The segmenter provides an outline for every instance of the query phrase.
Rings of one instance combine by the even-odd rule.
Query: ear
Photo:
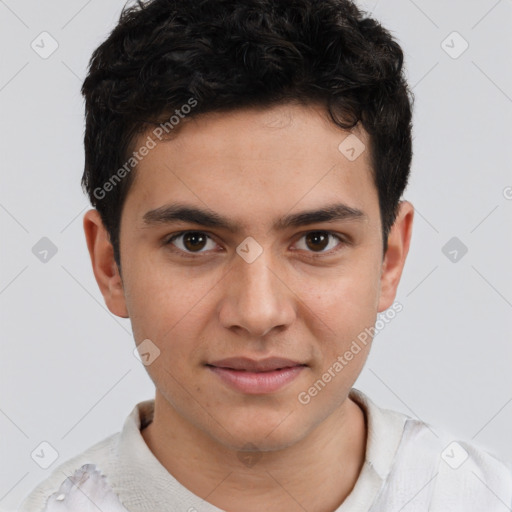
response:
[[[83,219],[83,225],[88,249],[95,277],[106,304],[111,313],[123,318],[129,317],[126,305],[122,280],[116,263],[114,257],[113,247],[110,241],[107,230],[104,226],[99,213],[95,208],[86,212]]]
[[[390,231],[388,238],[388,247],[383,261],[380,284],[381,289],[378,310],[378,312],[382,312],[391,306],[395,298],[397,289],[408,252],[411,238],[414,213],[414,209],[411,203],[407,201],[402,201],[399,207],[399,211],[396,219]]]

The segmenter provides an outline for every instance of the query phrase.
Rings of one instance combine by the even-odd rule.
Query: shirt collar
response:
[[[366,461],[373,468],[383,482],[389,475],[394,458],[402,438],[405,423],[408,418],[406,415],[387,409],[380,408],[361,391],[354,388],[350,392],[349,397],[360,406],[365,413],[367,420],[367,436]]]
[[[147,400],[137,404],[127,418],[115,449],[117,453],[112,455],[113,464],[110,470],[110,483],[124,505],[134,512],[148,512],[181,509],[186,510],[195,508],[204,512],[223,512],[222,510],[205,501],[190,491],[173,477],[158,460],[147,446],[142,436],[141,429],[152,421],[154,410],[154,400]],[[348,395],[365,413],[367,425],[367,439],[365,463],[353,491],[337,511],[342,512],[354,504],[363,502],[370,504],[379,492],[390,472],[393,461],[402,437],[406,416],[390,410],[378,408],[362,391],[353,388]],[[173,496],[173,503],[169,503],[168,496]]]

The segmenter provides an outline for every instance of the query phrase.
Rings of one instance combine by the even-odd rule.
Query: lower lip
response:
[[[292,367],[266,372],[253,372],[223,368],[212,366],[207,367],[222,379],[229,386],[241,392],[249,394],[261,394],[274,392],[280,389],[296,378],[305,367],[301,366]]]

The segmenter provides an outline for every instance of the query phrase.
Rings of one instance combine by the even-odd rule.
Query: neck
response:
[[[242,510],[249,512],[265,510],[271,502],[274,512],[286,512],[312,510],[319,512],[332,512],[341,505],[353,488],[364,463],[367,432],[365,415],[359,406],[348,397],[336,410],[301,441],[280,450],[269,452],[237,452],[217,442],[203,431],[193,426],[177,413],[157,391],[155,399],[155,411],[152,423],[142,430],[142,435],[149,448],[164,467],[183,485],[192,492],[219,508],[228,511]]]

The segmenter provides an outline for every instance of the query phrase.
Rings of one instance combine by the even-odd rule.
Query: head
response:
[[[361,333],[375,323],[377,313],[392,306],[409,244],[413,214],[411,204],[400,200],[408,180],[411,160],[411,95],[402,73],[403,52],[387,31],[346,0],[255,0],[182,2],[175,0],[153,0],[125,10],[109,38],[94,51],[82,91],[86,99],[85,168],[82,183],[95,209],[86,214],[84,224],[95,275],[110,312],[131,319],[136,344],[150,338],[161,353],[147,368],[162,398],[188,422],[228,446],[240,448],[249,441],[273,450],[302,438],[344,402],[366,359],[370,344],[365,344],[328,387],[306,406],[296,397],[326,372]],[[228,388],[207,368],[211,362],[236,355],[259,359],[271,356],[290,357],[305,365],[299,376],[276,393],[247,394]],[[292,407],[297,409],[285,428],[262,440]],[[210,418],[224,418],[233,427],[229,433]]]

